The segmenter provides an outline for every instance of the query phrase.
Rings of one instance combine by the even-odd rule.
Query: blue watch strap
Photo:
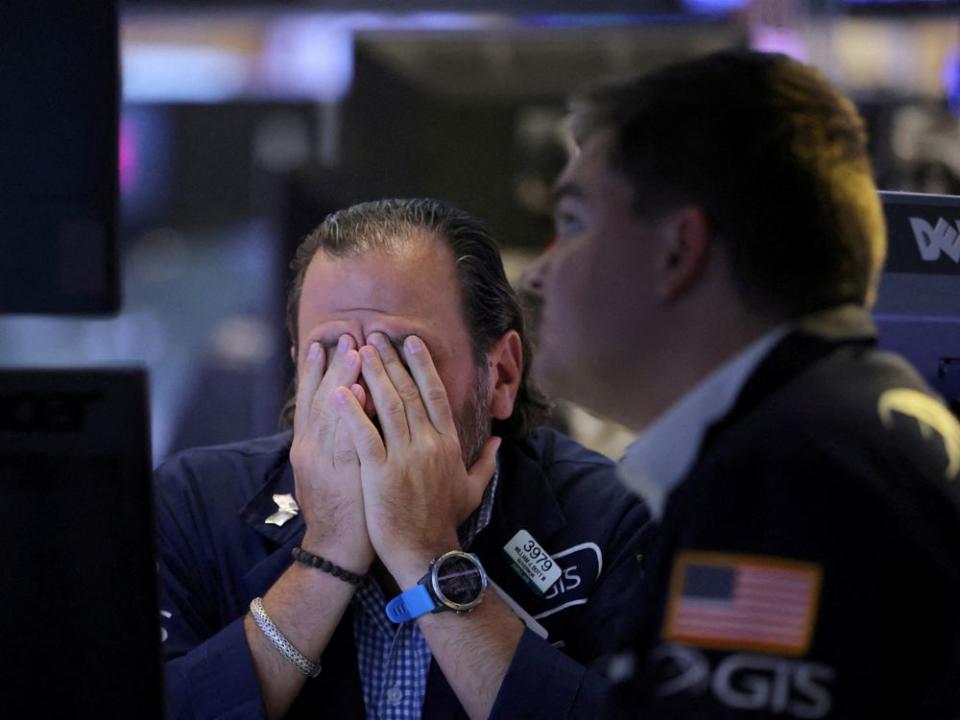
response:
[[[422,584],[418,584],[390,600],[386,607],[386,614],[391,621],[397,623],[415,619],[435,609],[436,604],[426,587]]]

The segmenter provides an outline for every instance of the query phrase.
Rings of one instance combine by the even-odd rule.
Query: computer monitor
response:
[[[151,469],[148,436],[146,376],[141,370],[7,370],[0,370],[0,553],[0,650],[3,660],[0,675],[0,714],[4,717],[67,718],[161,718],[160,632],[152,526]]]
[[[106,314],[118,311],[120,301],[117,249],[119,68],[116,0],[75,0],[49,3],[32,0],[1,0],[0,11],[0,248],[0,313]]]
[[[887,225],[888,253],[874,315],[880,331],[881,346],[906,356],[920,371],[931,385],[946,398],[955,412],[960,411],[960,197],[917,193],[881,192]]]

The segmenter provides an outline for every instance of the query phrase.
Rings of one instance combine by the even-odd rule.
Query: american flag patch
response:
[[[675,559],[664,632],[665,639],[681,643],[726,650],[749,650],[801,656],[808,649],[815,623],[821,585],[822,572],[819,565],[770,557],[698,552],[680,552]]]

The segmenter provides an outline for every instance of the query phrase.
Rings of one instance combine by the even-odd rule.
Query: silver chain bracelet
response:
[[[257,627],[273,644],[282,655],[305,675],[312,678],[317,677],[321,671],[321,662],[312,662],[302,653],[283,635],[270,618],[265,611],[261,597],[255,597],[250,604],[250,610]]]

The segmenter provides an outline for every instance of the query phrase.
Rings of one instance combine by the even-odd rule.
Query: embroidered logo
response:
[[[592,542],[584,542],[552,554],[553,558],[562,571],[558,579],[544,596],[544,600],[556,602],[552,607],[535,615],[537,619],[548,617],[568,608],[586,604],[591,590],[601,573],[603,565],[602,553],[598,545]]]
[[[690,645],[727,650],[750,650],[788,655],[802,655],[808,648],[813,634],[821,586],[822,571],[819,565],[770,557],[685,551],[678,554],[674,564],[664,632],[665,639]]]
[[[895,413],[913,418],[918,423],[923,439],[929,439],[932,431],[941,437],[947,458],[947,466],[945,475],[948,480],[955,478],[960,470],[960,427],[948,409],[935,399],[919,391],[903,388],[884,391],[878,401],[878,414],[885,427],[889,429],[893,428]]]
[[[662,697],[711,695],[724,706],[739,711],[751,711],[766,718],[771,714],[811,720],[826,717],[832,709],[836,671],[830,665],[769,655],[731,654],[712,659],[698,649],[665,642],[654,650],[651,657],[654,662],[646,671],[656,668],[657,694]],[[621,660],[629,674],[628,678],[636,673]]]

